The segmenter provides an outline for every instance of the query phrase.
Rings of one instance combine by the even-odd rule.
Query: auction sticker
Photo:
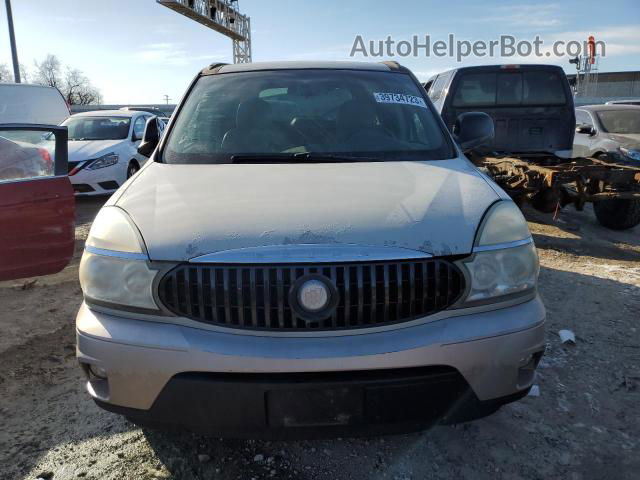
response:
[[[418,107],[427,108],[427,106],[423,98],[416,96],[398,93],[373,93],[374,97],[377,103],[394,104],[400,104],[418,106]]]

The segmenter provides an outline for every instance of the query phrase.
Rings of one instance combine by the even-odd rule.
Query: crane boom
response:
[[[242,14],[233,5],[238,0],[155,0],[160,4],[175,11],[232,39],[233,43],[233,57],[234,63],[251,63],[251,40],[250,17]]]

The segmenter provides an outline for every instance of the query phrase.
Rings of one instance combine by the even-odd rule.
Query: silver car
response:
[[[573,156],[578,157],[600,157],[640,166],[640,106],[630,105],[611,105],[600,105],[584,106],[576,108],[576,134],[574,138]]]
[[[491,139],[494,123],[483,113],[464,113],[451,137],[414,75],[396,63],[296,63],[213,65],[197,75],[162,138],[150,123],[139,151],[152,159],[106,203],[92,225],[79,270],[85,300],[77,316],[77,355],[87,378],[88,392],[98,405],[142,425],[183,428],[229,437],[332,436],[408,431],[485,416],[529,393],[544,346],[545,310],[537,292],[538,257],[523,214],[506,194],[468,161],[463,152]]]

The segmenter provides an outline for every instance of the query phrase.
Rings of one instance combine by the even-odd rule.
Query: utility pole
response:
[[[11,2],[10,0],[5,0],[7,17],[11,48],[15,83],[21,83],[19,63],[18,59],[14,28],[12,15]]]
[[[167,105],[168,105],[170,100],[171,100],[169,96],[166,93],[163,97]]]

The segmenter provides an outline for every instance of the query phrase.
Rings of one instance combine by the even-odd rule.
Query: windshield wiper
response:
[[[247,163],[245,164],[264,163],[289,163],[295,161],[295,156],[292,154],[253,154],[243,154],[241,155],[232,155],[230,159],[232,163],[240,164]]]
[[[315,162],[382,162],[386,160],[379,157],[373,157],[353,155],[343,154],[322,153],[308,152],[295,154],[296,159],[303,159],[304,161]]]
[[[381,162],[386,161],[382,158],[376,157],[370,157],[350,155],[317,153],[311,152],[302,152],[293,154],[280,154],[266,155],[262,154],[250,155],[235,155],[231,156],[231,163],[244,163],[248,164],[257,163],[332,163],[355,162]]]

